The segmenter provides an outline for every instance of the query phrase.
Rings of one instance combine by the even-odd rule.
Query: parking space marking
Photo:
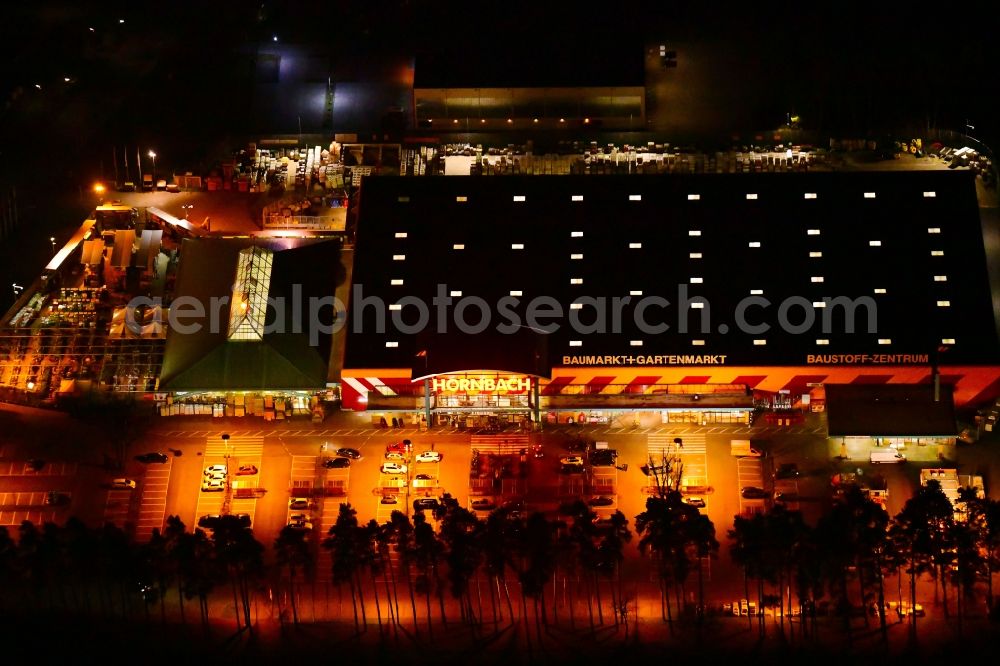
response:
[[[135,529],[135,537],[137,541],[146,542],[150,539],[154,528],[162,529],[166,510],[166,499],[170,476],[172,469],[172,458],[168,458],[167,463],[162,465],[148,466],[144,477]]]

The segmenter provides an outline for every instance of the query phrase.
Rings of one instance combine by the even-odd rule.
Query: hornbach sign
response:
[[[523,393],[531,390],[531,377],[511,377],[507,378],[490,376],[480,377],[445,377],[432,379],[432,390],[436,393]]]

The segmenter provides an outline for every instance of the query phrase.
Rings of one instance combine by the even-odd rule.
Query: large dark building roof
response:
[[[952,386],[940,385],[938,399],[934,401],[934,389],[932,385],[849,385],[827,384],[825,388],[828,417],[828,428],[830,436],[859,436],[878,437],[901,436],[950,436],[955,434],[956,428]]]
[[[174,391],[292,389],[321,389],[326,387],[331,341],[330,334],[319,334],[311,341],[308,324],[309,299],[332,296],[339,278],[339,241],[299,239],[185,239],[181,251],[181,262],[172,307],[180,307],[180,297],[186,297],[185,309],[190,312],[192,298],[203,304],[206,312],[210,312],[212,298],[232,297],[240,250],[255,246],[274,251],[267,297],[287,299],[282,311],[269,307],[265,322],[268,327],[259,341],[229,340],[230,308],[228,302],[219,309],[218,326],[213,329],[208,320],[186,319],[182,323],[203,322],[197,330],[185,333],[172,327],[168,335],[160,384],[161,389]],[[297,293],[303,301],[299,311],[291,304]],[[276,325],[280,315],[284,325]]]
[[[466,297],[480,296],[493,306],[491,327],[506,320],[495,310],[498,300],[520,291],[515,310],[526,325],[525,304],[537,297],[552,297],[564,310],[559,329],[546,339],[551,366],[564,365],[563,356],[582,357],[572,364],[594,365],[594,356],[619,355],[611,364],[660,365],[684,365],[686,360],[661,357],[726,355],[725,365],[879,364],[928,365],[937,354],[942,365],[997,363],[998,345],[973,178],[967,173],[936,171],[726,175],[401,178],[371,178],[364,181],[354,268],[354,285],[390,304],[415,296],[430,306],[439,284]],[[428,343],[395,327],[392,315],[412,324],[418,311],[407,305],[390,315],[385,333],[376,332],[373,308],[353,321],[346,348],[346,368],[409,368]],[[453,303],[438,354],[451,354],[446,366],[486,369],[497,344],[454,330]],[[591,304],[573,312],[569,305],[579,297],[606,297],[609,315],[607,332],[574,333],[566,317],[576,314],[585,323],[595,320]],[[868,332],[867,308],[858,308],[855,333],[846,332],[844,310],[824,298],[864,299],[876,308],[875,330]],[[634,321],[635,304],[656,295],[671,304],[650,303],[645,320],[671,326],[666,332],[642,332]],[[768,331],[739,331],[735,312],[746,305],[745,320],[770,326]],[[795,325],[803,322],[808,308],[816,322],[801,332],[781,330],[779,314]],[[629,297],[618,331],[613,330],[611,299]],[[703,309],[679,309],[680,289],[707,302]],[[475,324],[479,309],[470,307],[465,318]],[[701,317],[709,312],[709,330],[701,330]],[[436,309],[430,308],[430,328],[437,327]],[[824,314],[833,326],[823,331]]]

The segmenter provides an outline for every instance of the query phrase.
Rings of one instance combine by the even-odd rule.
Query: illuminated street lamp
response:
[[[153,189],[155,192],[156,186],[156,179],[155,166],[156,154],[153,150],[149,150],[148,155],[152,161],[152,173]]]
[[[52,247],[53,255],[56,253],[56,241],[55,237],[50,237],[50,242]]]
[[[105,186],[101,183],[97,183],[93,186],[93,190],[99,199],[100,203],[103,203],[104,194],[106,190]]]
[[[23,290],[23,286],[19,285],[16,283],[12,283],[13,292],[16,299],[20,294]]]
[[[190,209],[194,208],[193,207],[193,204],[182,204],[181,207],[184,212],[183,216],[185,220],[187,220],[189,215]]]

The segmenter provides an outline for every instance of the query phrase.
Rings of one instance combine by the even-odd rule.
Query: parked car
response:
[[[45,505],[56,506],[64,505],[70,503],[70,497],[69,493],[55,491],[51,491],[46,494],[44,502]]]
[[[350,458],[356,460],[361,458],[361,453],[359,450],[345,447],[337,449],[336,454],[339,456]]]
[[[406,465],[394,462],[386,462],[381,465],[381,473],[394,475],[405,474],[408,469]]]
[[[345,468],[350,467],[350,459],[343,457],[337,457],[335,458],[329,458],[323,461],[323,466],[328,469]]]
[[[437,499],[433,498],[419,498],[413,501],[413,506],[414,510],[433,510],[439,508],[439,503]]]
[[[396,496],[392,495],[385,495],[380,498],[380,503],[386,505],[394,504],[398,504],[398,500]]]
[[[560,472],[564,474],[580,474],[584,472],[584,467],[581,465],[563,464],[560,468]]]
[[[312,504],[311,500],[307,498],[295,497],[289,499],[288,509],[307,509],[311,508]]]
[[[424,463],[431,462],[440,462],[442,457],[440,452],[434,451],[426,451],[419,453],[416,457],[416,462]]]
[[[228,472],[228,469],[226,465],[210,465],[205,468],[203,473],[206,476],[214,478],[225,478]]]
[[[224,479],[209,478],[205,478],[202,483],[201,488],[201,492],[222,492],[225,488],[225,483]]]
[[[608,506],[613,505],[615,501],[614,498],[605,496],[599,496],[597,497],[593,497],[587,502],[591,506]]]
[[[685,496],[683,499],[684,502],[689,505],[698,508],[705,508],[706,504],[702,497],[694,496]]]
[[[289,522],[287,526],[290,528],[298,530],[313,530],[313,523],[308,521],[295,521],[293,522]]]
[[[167,462],[168,456],[165,454],[157,452],[150,452],[134,456],[136,460],[142,463],[156,463],[163,464]]]
[[[297,523],[306,522],[311,520],[311,515],[304,513],[294,513],[289,515],[289,523]]]
[[[408,440],[404,440],[403,442],[395,442],[387,445],[386,449],[386,453],[398,453],[402,454],[407,452],[407,446]]]
[[[237,475],[256,475],[258,472],[258,468],[253,465],[241,465],[237,471]]]
[[[432,480],[435,478],[434,476],[429,474],[422,473],[420,474],[416,474],[413,479],[420,480]]]
[[[775,475],[777,479],[782,479],[798,477],[800,475],[796,463],[782,463],[776,471]]]
[[[768,493],[762,489],[757,487],[748,486],[743,488],[741,492],[742,497],[746,499],[764,499],[768,497]]]
[[[222,518],[222,514],[208,514],[200,517],[197,522],[199,528],[213,529],[217,527]]]
[[[136,481],[131,479],[125,478],[115,478],[110,483],[110,487],[113,489],[126,489],[130,490],[136,488]]]
[[[491,510],[496,507],[495,503],[491,500],[486,498],[479,498],[471,501],[470,505],[473,510],[478,510],[482,511],[487,510]]]
[[[585,463],[581,456],[569,456],[560,458],[560,464],[564,465],[568,465],[581,466]]]

